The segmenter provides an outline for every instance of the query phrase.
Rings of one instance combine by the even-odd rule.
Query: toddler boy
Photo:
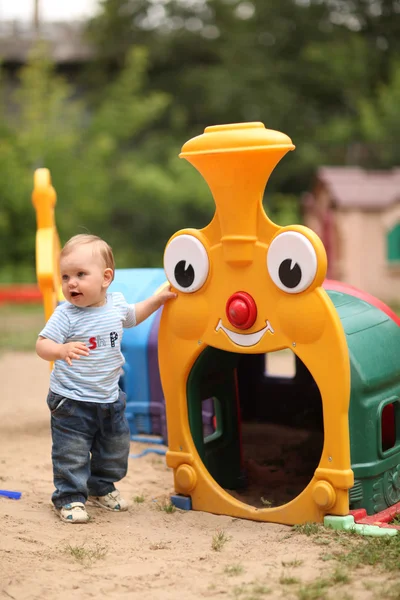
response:
[[[115,266],[111,247],[98,236],[82,234],[70,239],[61,251],[60,266],[62,289],[66,302],[58,306],[39,335],[36,345],[37,354],[45,360],[54,361],[47,401],[51,414],[53,476],[56,489],[52,497],[53,504],[61,519],[69,523],[85,523],[90,519],[85,506],[87,500],[105,509],[117,512],[127,510],[128,505],[113,484],[126,476],[130,444],[130,430],[125,414],[125,395],[119,388],[118,383],[124,359],[121,350],[122,329],[137,325],[168,301],[177,296],[168,289],[130,306],[120,292],[108,293],[108,288],[113,280]]]

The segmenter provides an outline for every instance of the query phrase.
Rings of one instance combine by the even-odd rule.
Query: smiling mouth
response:
[[[266,326],[262,329],[256,332],[247,334],[240,334],[232,331],[226,328],[222,324],[222,319],[220,319],[215,330],[217,332],[221,329],[228,337],[231,341],[237,345],[245,347],[249,347],[254,345],[258,343],[266,332],[268,331],[274,335],[274,330],[268,320],[266,322]]]
[[[74,298],[79,296],[83,294],[76,292],[72,292],[70,293],[71,297],[75,297]]]

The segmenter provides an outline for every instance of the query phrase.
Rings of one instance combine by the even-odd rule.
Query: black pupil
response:
[[[296,263],[292,266],[292,259],[286,259],[279,265],[279,277],[284,286],[290,289],[294,288],[299,284],[301,280],[302,274],[300,266]]]
[[[191,264],[187,264],[186,260],[182,260],[177,263],[174,271],[174,275],[177,282],[181,287],[186,288],[190,287],[193,283],[195,278],[195,273],[193,268]]]

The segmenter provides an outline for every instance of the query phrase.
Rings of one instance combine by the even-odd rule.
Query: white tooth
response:
[[[266,321],[266,327],[258,331],[251,334],[240,334],[232,331],[226,328],[222,324],[221,318],[215,330],[216,331],[222,329],[231,341],[237,345],[244,347],[249,347],[254,345],[258,343],[266,332],[269,331],[273,334],[274,330],[269,322],[270,321]]]
[[[274,334],[274,330],[269,322],[270,321],[266,321],[267,325],[266,327],[266,331],[269,331]]]

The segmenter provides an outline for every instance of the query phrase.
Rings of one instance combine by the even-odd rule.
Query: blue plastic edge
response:
[[[124,367],[124,373],[121,379],[121,386],[127,395],[127,407],[126,412],[132,434],[144,433],[151,434],[150,401],[149,368],[147,353],[148,340],[155,315],[155,313],[135,328],[125,329],[121,347],[126,363]],[[109,289],[110,292],[121,292],[128,303],[132,304],[145,299],[153,294],[166,280],[164,269],[158,268],[139,269],[116,269],[115,278]]]
[[[177,508],[181,509],[182,510],[191,510],[192,508],[191,496],[175,495],[171,495],[170,499],[172,504]]]

